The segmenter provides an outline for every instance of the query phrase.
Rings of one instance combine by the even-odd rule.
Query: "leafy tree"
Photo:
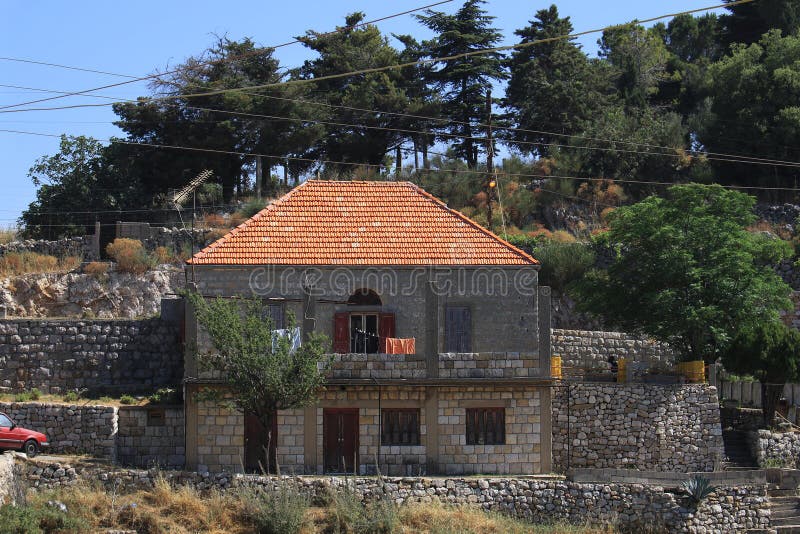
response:
[[[710,107],[699,119],[698,139],[707,150],[714,152],[743,154],[788,161],[797,161],[800,142],[800,70],[800,37],[795,35],[783,37],[777,29],[764,34],[760,41],[748,46],[735,44],[730,55],[711,66],[709,74]],[[711,164],[722,181],[729,183],[770,186],[786,186],[795,183],[800,177],[797,167],[754,165],[711,160]]]
[[[549,285],[559,292],[563,292],[569,284],[579,279],[591,268],[595,261],[595,255],[591,248],[584,243],[575,242],[571,243],[562,243],[551,241],[535,247],[532,255],[541,263],[540,277],[542,285]]]
[[[113,170],[108,167],[107,150],[98,140],[87,137],[62,135],[58,154],[40,157],[31,168],[28,175],[37,188],[36,199],[23,212],[19,222],[24,227],[23,236],[30,238],[53,238],[86,233],[95,222],[95,215],[86,211],[114,209],[118,208],[124,195],[132,193],[130,187],[116,180]]]
[[[491,89],[492,82],[502,80],[507,76],[503,67],[503,57],[498,51],[461,58],[445,60],[440,68],[430,72],[429,83],[442,93],[442,112],[445,117],[459,122],[445,129],[445,133],[459,135],[464,137],[454,141],[455,154],[465,160],[469,169],[476,169],[478,162],[479,144],[473,139],[483,130],[477,125],[486,121],[486,92]],[[424,42],[428,57],[447,57],[482,49],[492,48],[500,42],[502,35],[490,25],[494,19],[481,7],[485,0],[467,0],[454,15],[428,10],[417,18],[422,24],[436,33],[434,38]]]
[[[510,75],[504,104],[511,113],[509,117],[516,128],[530,131],[514,132],[509,137],[508,142],[523,152],[547,156],[551,143],[566,143],[565,138],[540,131],[555,131],[561,134],[571,134],[579,132],[602,108],[610,98],[611,90],[608,71],[600,61],[590,61],[573,39],[561,39],[516,49],[509,58]],[[573,30],[569,17],[560,18],[555,4],[546,9],[539,10],[528,27],[515,31],[521,44],[571,34]]]
[[[791,253],[785,242],[748,232],[745,228],[754,222],[754,197],[714,185],[687,184],[670,187],[663,198],[652,196],[636,204],[618,208],[608,215],[610,229],[603,238],[616,250],[616,256],[607,271],[593,270],[576,287],[582,309],[603,317],[607,323],[623,329],[649,335],[674,347],[684,359],[714,361],[728,346],[738,331],[753,324],[777,319],[780,310],[791,306],[788,296],[790,290],[770,266]]]
[[[726,370],[736,373],[752,375],[762,383],[762,407],[764,424],[772,427],[776,407],[786,383],[800,379],[800,332],[778,321],[767,321],[741,330],[723,355],[722,362]]]
[[[375,25],[355,27],[363,21],[365,14],[358,12],[347,16],[342,31],[322,34],[311,30],[298,38],[306,47],[318,53],[318,57],[305,62],[298,75],[303,78],[319,78],[339,73],[398,64],[400,56]],[[330,124],[325,126],[325,134],[311,151],[311,156],[326,160],[381,165],[390,149],[408,136],[390,129],[403,126],[403,120],[393,115],[342,109],[329,112],[331,122],[345,125]],[[405,112],[409,105],[401,72],[394,70],[320,81],[313,84],[324,102],[332,105],[391,112]],[[333,171],[341,170],[348,174],[352,173],[353,166],[326,165]],[[351,123],[375,128],[352,127]]]
[[[800,0],[760,0],[755,2],[730,6],[726,8],[730,13],[720,16],[720,20],[723,26],[722,41],[726,48],[732,43],[742,43],[749,44],[759,41],[764,33],[772,29],[778,29],[785,35],[794,34],[800,27]],[[729,4],[735,0],[724,0]]]
[[[319,368],[319,363],[328,364],[324,356],[328,348],[328,340],[323,334],[311,333],[298,349],[292,350],[290,337],[277,335],[270,319],[268,305],[261,299],[226,300],[221,298],[209,301],[196,293],[188,292],[187,297],[193,306],[199,323],[208,335],[215,350],[198,353],[201,368],[218,373],[224,380],[232,397],[231,406],[240,412],[255,415],[267,431],[270,443],[273,418],[277,410],[294,409],[314,404],[324,383],[324,377]],[[295,326],[294,316],[287,314],[287,328],[291,331]]]

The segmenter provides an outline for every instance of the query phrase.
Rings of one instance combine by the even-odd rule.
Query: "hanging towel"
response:
[[[415,354],[415,338],[385,338],[385,342],[386,354]]]
[[[292,330],[286,329],[278,329],[274,331],[272,342],[273,351],[275,350],[277,343],[279,337],[287,337],[291,340],[290,349],[290,353],[294,353],[301,345],[301,334],[300,327],[296,327]]]

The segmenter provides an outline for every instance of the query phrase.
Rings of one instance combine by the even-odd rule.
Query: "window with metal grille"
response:
[[[472,409],[466,409],[466,443],[469,445],[498,445],[505,444],[505,408],[474,408]]]
[[[420,409],[383,409],[381,415],[382,419],[381,438],[381,444],[385,446],[394,445],[420,445]]]

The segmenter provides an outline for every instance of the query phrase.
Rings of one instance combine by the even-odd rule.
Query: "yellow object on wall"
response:
[[[687,381],[691,383],[702,383],[706,381],[705,372],[705,363],[702,359],[697,361],[683,362],[676,363],[676,370],[681,374],[686,377]]]
[[[622,383],[626,382],[626,359],[622,357],[618,359],[617,365],[618,363],[617,374],[617,382]]]
[[[562,379],[562,358],[559,356],[551,356],[551,377],[555,378]]]

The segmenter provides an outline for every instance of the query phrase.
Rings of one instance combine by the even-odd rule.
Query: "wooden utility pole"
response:
[[[263,172],[262,167],[262,161],[261,156],[256,156],[256,195],[259,200],[262,196],[262,176]]]
[[[395,180],[399,181],[401,177],[402,163],[402,156],[401,145],[399,142],[396,148],[396,157]]]
[[[491,89],[489,89],[486,96],[487,134],[487,177],[484,188],[487,196],[487,215],[488,229],[492,232],[492,220],[493,214],[492,205],[496,184],[494,177],[494,169],[493,162],[494,150],[492,132],[492,106]]]

